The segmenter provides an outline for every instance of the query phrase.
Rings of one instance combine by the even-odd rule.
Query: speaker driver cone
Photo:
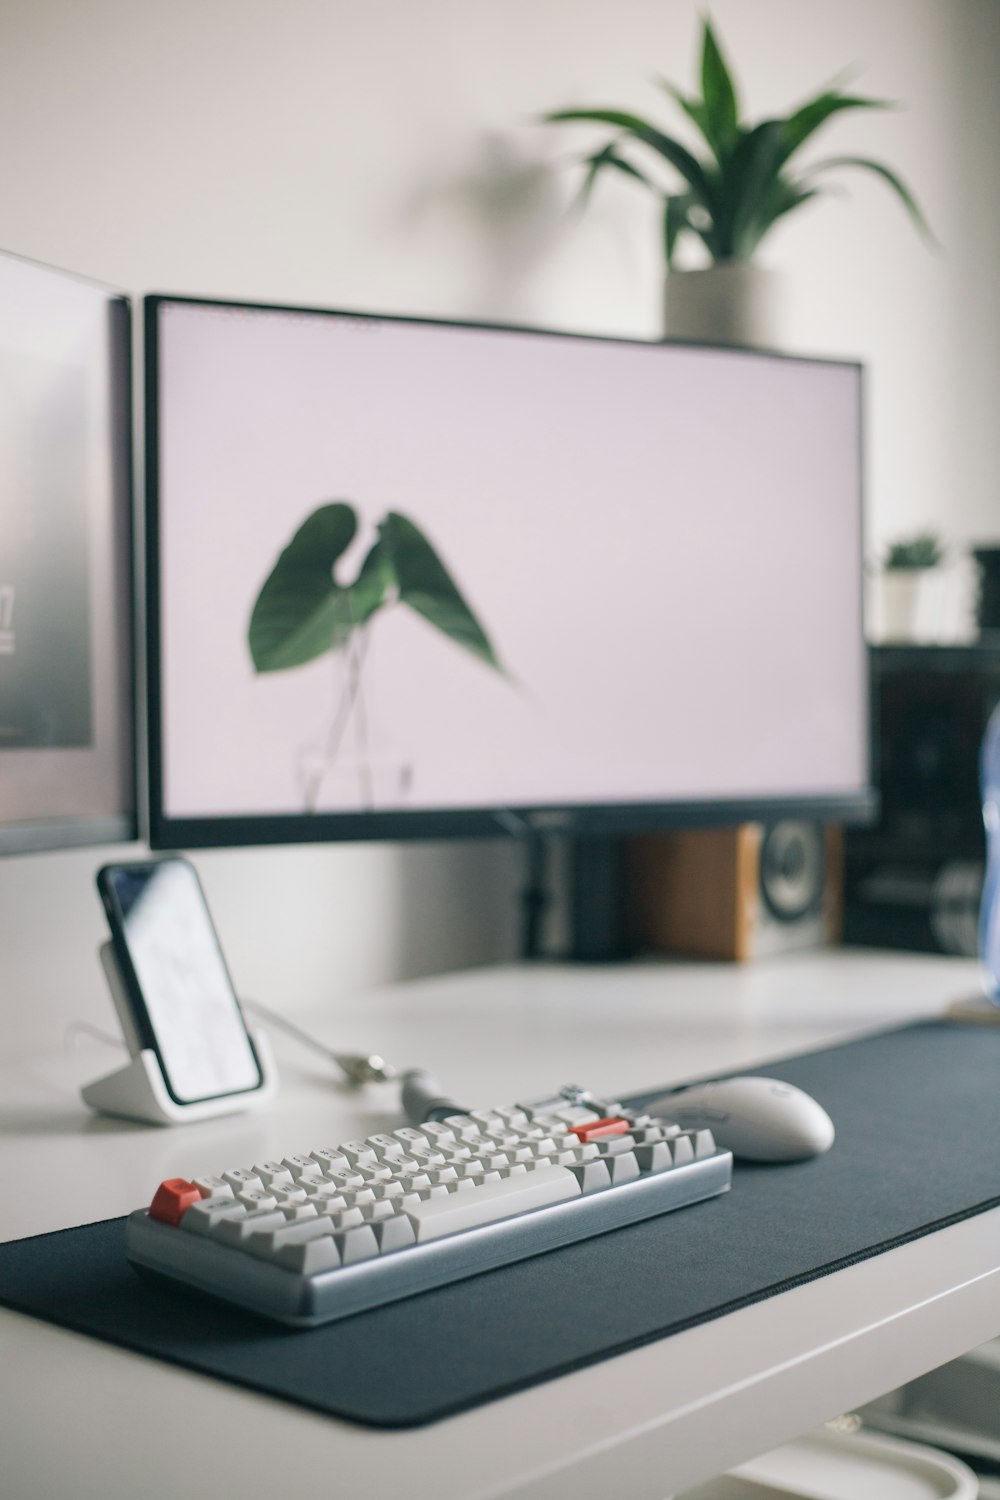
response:
[[[809,912],[818,909],[822,903],[824,876],[824,835],[822,826],[814,822],[786,820],[775,823],[765,830],[760,854],[760,887],[762,897],[770,913],[780,922],[794,922]]]

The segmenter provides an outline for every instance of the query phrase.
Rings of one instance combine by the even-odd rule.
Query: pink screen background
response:
[[[297,527],[321,502],[349,500],[363,521],[343,574],[352,573],[387,510],[404,512],[427,534],[490,636],[507,674],[496,673],[403,605],[374,620],[364,678],[367,741],[346,735],[335,774],[323,776],[318,809],[360,809],[355,762],[369,758],[375,807],[433,809],[854,794],[867,784],[862,637],[859,370],[852,366],[678,346],[641,345],[324,315],[168,303],[160,308],[160,523],[164,812],[173,818],[302,812],[304,772],[321,752],[342,685],[343,660],[331,655],[290,671],[255,675],[247,646],[247,625],[257,592]]]

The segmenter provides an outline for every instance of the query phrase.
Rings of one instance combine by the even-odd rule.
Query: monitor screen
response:
[[[135,837],[131,581],[130,308],[125,296],[93,282],[15,256],[0,254],[0,854],[118,841]]]
[[[156,297],[146,303],[152,842],[159,847],[363,837],[437,836],[531,826],[591,834],[779,815],[862,816],[872,807],[862,615],[861,370],[857,363],[482,326]]]

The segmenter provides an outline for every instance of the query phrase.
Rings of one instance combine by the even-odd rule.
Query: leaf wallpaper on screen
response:
[[[377,525],[377,534],[351,581],[337,581],[336,568],[358,533],[358,514],[349,502],[337,501],[321,505],[299,526],[261,587],[252,610],[247,638],[255,671],[259,674],[289,670],[333,652],[338,667],[333,713],[324,746],[302,770],[305,810],[316,811],[324,778],[343,762],[348,733],[353,732],[357,758],[346,768],[356,781],[361,809],[373,809],[378,799],[377,751],[372,744],[364,688],[364,678],[373,622],[379,614],[402,604],[498,673],[505,673],[489,637],[429,540],[412,519],[390,510]],[[414,770],[404,758],[384,768],[394,795],[406,795]]]

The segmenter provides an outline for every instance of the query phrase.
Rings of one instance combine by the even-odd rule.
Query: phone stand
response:
[[[131,1056],[130,1061],[122,1067],[86,1086],[81,1091],[84,1102],[97,1112],[158,1125],[170,1125],[196,1121],[258,1107],[273,1098],[278,1084],[267,1040],[260,1031],[251,1032],[249,1037],[263,1076],[260,1086],[249,1091],[191,1103],[179,1103],[169,1094],[155,1051],[138,1046],[127,1000],[112,946],[107,942],[100,948],[100,957]]]

